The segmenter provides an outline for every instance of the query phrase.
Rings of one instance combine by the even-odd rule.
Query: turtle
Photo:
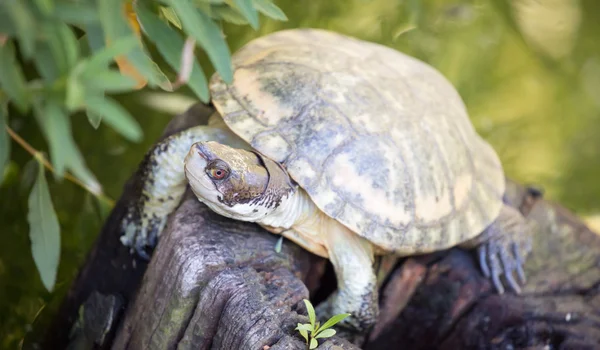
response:
[[[377,282],[374,267],[376,257],[390,254],[401,257],[432,253],[456,247],[473,251],[481,270],[499,294],[509,290],[519,294],[526,281],[523,265],[531,250],[531,240],[525,218],[505,200],[506,179],[500,159],[494,149],[479,135],[470,121],[466,106],[454,86],[437,70],[421,60],[380,44],[321,29],[304,28],[278,31],[252,40],[232,55],[233,81],[228,85],[217,72],[210,79],[211,102],[215,110],[207,124],[189,128],[166,138],[149,151],[143,164],[143,195],[130,206],[123,221],[122,242],[143,257],[149,258],[147,250],[155,246],[169,214],[175,210],[188,185],[198,199],[216,213],[232,219],[255,223],[294,242],[312,253],[330,260],[336,274],[337,290],[316,307],[320,318],[342,313],[351,314],[339,325],[356,332],[367,332],[376,322],[378,314]]]

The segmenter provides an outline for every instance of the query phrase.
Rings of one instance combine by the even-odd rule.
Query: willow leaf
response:
[[[36,28],[36,24],[37,22],[34,17],[30,12],[25,1],[5,1],[4,5],[7,9],[16,28],[16,35],[19,40],[19,46],[22,53],[26,59],[32,58],[35,50]]]
[[[149,39],[154,42],[159,52],[171,67],[179,72],[181,68],[181,57],[184,41],[180,34],[166,24],[142,4],[136,5],[136,13],[144,31]],[[188,85],[201,100],[206,103],[209,101],[209,92],[206,77],[196,59],[192,63],[192,72],[189,80]]]
[[[257,30],[259,26],[259,20],[258,13],[256,9],[253,5],[252,0],[233,0],[235,6],[248,21],[250,25],[253,29]]]
[[[171,23],[179,29],[181,30],[182,28],[181,22],[172,8],[168,7],[160,7],[160,10],[164,17]],[[138,4],[139,4],[139,2],[135,2],[134,6]]]
[[[103,0],[98,2],[98,9],[100,21],[105,34],[105,38],[109,47],[113,45],[113,42],[124,36],[128,36],[134,34],[134,30],[129,25],[123,1],[119,0]],[[126,55],[126,60],[121,59],[119,63],[121,69],[136,77],[140,76],[147,81],[150,86],[159,86],[166,90],[170,85],[168,80],[160,71],[149,56],[143,49],[141,41],[138,37],[137,45],[132,48]],[[146,83],[143,81],[138,81],[142,86]]]
[[[117,56],[125,54],[134,49],[138,43],[138,39],[132,33],[132,35],[115,40],[110,46],[100,48],[88,59],[81,62],[80,70],[81,74],[85,74],[89,71],[92,75],[94,71],[105,69],[114,59]]]
[[[278,7],[269,0],[253,0],[254,5],[257,10],[267,16],[273,19],[281,21],[287,21],[288,19],[284,12]]]
[[[211,7],[212,13],[215,18],[224,20],[224,21],[238,25],[244,25],[248,24],[247,19],[243,16],[234,8],[224,5],[216,5]]]
[[[66,23],[80,27],[84,30],[87,25],[99,24],[99,20],[96,7],[92,3],[80,2],[75,3],[71,2],[59,2],[55,4],[55,10],[53,14],[54,17]]]
[[[87,74],[81,77],[82,84],[87,88],[89,88],[108,93],[115,93],[128,92],[134,90],[137,84],[137,83],[132,77],[123,75],[119,71],[113,70],[102,70],[104,71],[99,71],[93,74]]]
[[[86,113],[87,118],[89,122],[94,129],[98,129],[99,126],[102,120],[102,117],[99,115],[87,110]]]
[[[54,288],[60,255],[60,227],[58,221],[51,199],[47,184],[43,164],[38,164],[38,173],[36,181],[30,193],[28,203],[28,211],[29,235],[31,242],[31,249],[34,261],[40,275],[42,281],[46,289],[50,292]]]
[[[4,45],[0,45],[0,86],[4,89],[5,93],[9,96],[21,112],[25,113],[28,110],[30,99],[29,93],[27,89],[25,78],[20,66],[16,61],[14,45],[11,41],[7,41]]]
[[[93,113],[101,116],[103,121],[126,138],[134,142],[139,142],[143,136],[142,129],[134,118],[119,104],[108,97],[92,96],[86,96],[85,102],[88,109]]]
[[[42,14],[46,15],[49,15],[53,13],[54,9],[54,5],[53,0],[35,0],[36,6],[37,4],[37,8]]]
[[[50,156],[54,169],[54,173],[58,178],[62,178],[67,167],[68,147],[68,141],[71,137],[70,123],[67,117],[61,109],[59,104],[49,101],[44,107],[35,107],[36,117],[46,137],[49,144]]]

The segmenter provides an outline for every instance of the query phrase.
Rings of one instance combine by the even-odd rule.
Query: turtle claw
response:
[[[518,294],[522,292],[521,286],[525,284],[526,280],[525,274],[523,268],[523,261],[520,249],[514,241],[507,244],[501,240],[491,240],[478,246],[478,251],[480,267],[485,277],[490,278],[494,287],[499,294],[505,293],[505,287],[508,287],[514,292]],[[501,281],[502,276],[506,282],[506,286]],[[515,280],[515,273],[519,281]]]
[[[146,252],[145,247],[140,245],[136,245],[135,250],[137,256],[143,260],[148,261],[150,260],[150,255]]]

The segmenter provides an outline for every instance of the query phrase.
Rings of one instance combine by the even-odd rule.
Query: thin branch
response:
[[[37,159],[51,172],[56,173],[55,170],[47,159],[43,156],[42,152],[39,151],[34,148],[22,138],[13,130],[6,124],[6,130],[10,137],[24,149],[33,156]],[[108,197],[101,192],[99,193],[75,177],[68,173],[64,173],[64,178],[79,186],[87,191],[91,193],[98,198],[103,200],[111,205],[114,205],[114,200]]]
[[[195,55],[194,57],[194,52],[196,41],[192,37],[188,37],[185,42],[182,52],[181,58],[180,69],[176,82],[172,84],[173,89],[177,89],[188,82],[191,76]]]

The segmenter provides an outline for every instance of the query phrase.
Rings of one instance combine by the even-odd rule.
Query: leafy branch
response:
[[[42,153],[34,148],[22,138],[13,130],[8,126],[6,126],[6,131],[13,140],[17,143],[25,150],[30,154],[42,165],[47,169],[53,173],[56,173],[50,162],[46,159]],[[64,178],[80,187],[89,192],[101,200],[102,200],[111,206],[113,206],[115,201],[111,198],[103,194],[100,185],[93,188],[86,184],[82,182],[77,178],[68,173],[64,173]]]
[[[315,349],[318,345],[317,339],[322,338],[329,338],[336,334],[336,331],[330,327],[332,327],[350,315],[349,313],[334,315],[322,325],[316,320],[316,316],[314,308],[309,300],[303,299],[306,306],[310,323],[306,324],[298,323],[296,328],[306,341],[307,346],[307,350]]]
[[[45,177],[45,169],[51,170],[56,180],[67,179],[111,205],[113,201],[104,195],[100,184],[88,167],[74,139],[70,119],[84,116],[95,129],[103,122],[131,142],[139,142],[143,136],[142,128],[126,109],[109,95],[117,93],[131,92],[145,87],[173,91],[185,85],[204,103],[210,100],[207,79],[195,55],[196,48],[203,50],[216,70],[226,82],[231,82],[233,75],[230,52],[221,29],[221,22],[227,22],[259,28],[259,12],[275,20],[287,20],[282,11],[269,0],[5,0],[0,3],[0,183],[10,156],[11,139],[32,155],[39,163],[39,173],[30,193],[28,217],[33,258],[46,288],[50,291],[54,288],[60,252],[60,230]],[[35,149],[10,127],[9,114],[34,117],[48,145],[48,151]],[[152,46],[169,66],[160,68],[150,53]],[[176,76],[172,83],[168,76]]]

